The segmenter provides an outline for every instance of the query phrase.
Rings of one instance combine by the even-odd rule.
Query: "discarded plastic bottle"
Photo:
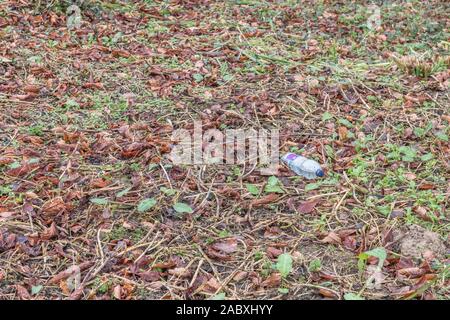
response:
[[[288,167],[298,175],[302,176],[308,179],[313,179],[319,177],[324,177],[324,172],[321,167],[320,164],[315,161],[293,153],[287,153],[282,157],[282,161],[288,165]]]

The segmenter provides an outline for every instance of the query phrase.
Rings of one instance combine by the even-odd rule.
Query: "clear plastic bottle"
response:
[[[288,153],[283,156],[281,160],[288,165],[288,167],[298,175],[302,176],[308,179],[314,179],[318,177],[324,177],[324,172],[321,167],[320,164],[315,161],[293,153]]]

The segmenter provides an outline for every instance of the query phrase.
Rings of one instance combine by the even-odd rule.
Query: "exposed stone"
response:
[[[439,259],[443,257],[445,253],[446,248],[443,242],[438,234],[434,232],[425,229],[417,225],[413,225],[408,228],[408,230],[400,241],[400,253],[404,256],[418,259],[429,258],[431,252],[435,258]]]

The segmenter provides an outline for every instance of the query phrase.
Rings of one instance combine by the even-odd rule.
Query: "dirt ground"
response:
[[[449,299],[449,219],[450,209],[449,5],[447,1],[393,1],[374,6],[362,1],[207,1],[84,1],[80,7],[81,19],[76,21],[76,9],[63,1],[8,0],[0,3],[0,242],[0,299]],[[295,152],[320,162],[326,177],[308,181],[281,165],[275,177],[262,175],[257,165],[175,165],[168,156],[176,143],[171,137],[175,129],[185,129],[192,133],[194,120],[201,121],[204,129],[279,129],[280,153]]]

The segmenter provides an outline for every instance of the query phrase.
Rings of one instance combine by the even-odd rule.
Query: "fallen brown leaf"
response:
[[[155,271],[145,271],[147,272],[142,272],[138,273],[138,276],[143,280],[148,282],[152,282],[160,280],[161,277],[159,272]]]
[[[190,277],[191,276],[191,272],[187,269],[183,267],[179,267],[179,268],[170,269],[169,268],[168,273],[177,277],[186,278]]]
[[[122,289],[120,285],[116,285],[113,290],[113,295],[115,299],[120,300],[121,300],[122,293]]]
[[[298,211],[301,213],[307,214],[313,212],[315,208],[315,207],[319,201],[317,200],[311,200],[313,201],[309,201],[301,203],[298,208]]]
[[[100,90],[104,89],[104,87],[102,83],[96,82],[98,83],[92,83],[91,82],[83,84],[83,88],[90,89],[95,89]]]
[[[42,211],[44,214],[53,216],[59,214],[57,213],[64,212],[66,209],[66,204],[62,198],[63,197],[58,197],[51,199],[43,204],[42,209]]]
[[[17,294],[21,300],[30,300],[32,299],[30,294],[26,288],[21,285],[16,285]]]
[[[115,49],[117,50],[112,50],[112,55],[115,57],[122,57],[127,58],[131,56],[131,55],[128,51],[119,49]]]
[[[337,297],[335,292],[334,294],[334,292],[324,288],[320,288],[319,291],[319,293],[323,296],[327,298],[331,298],[336,299]]]
[[[342,141],[346,141],[348,136],[348,129],[344,126],[340,126],[338,129],[339,140]]]
[[[414,208],[414,211],[422,220],[427,221],[432,221],[432,219],[427,213],[427,209],[423,207],[419,206]]]
[[[237,240],[234,238],[230,238],[223,241],[214,243],[211,247],[215,250],[221,251],[227,254],[235,252],[237,249]]]
[[[158,268],[159,269],[169,269],[173,268],[177,266],[177,264],[174,260],[170,259],[170,260],[166,262],[162,262],[156,263],[151,267],[154,269]]]
[[[90,184],[92,188],[104,188],[109,185],[109,181],[108,181],[103,178],[98,178],[93,180],[92,180]]]
[[[435,186],[435,185],[428,183],[422,183],[424,184],[420,184],[418,187],[419,190],[428,190],[437,188]]]
[[[221,286],[219,282],[218,282],[216,278],[212,277],[206,282],[202,285],[202,291],[208,292],[211,293],[215,293]]]
[[[81,272],[87,269],[92,266],[95,263],[91,261],[87,261],[89,262],[84,262],[78,265],[71,266],[65,270],[60,272],[48,281],[48,285],[55,284],[56,284],[65,279],[76,274],[79,270]]]
[[[341,239],[338,234],[335,233],[335,232],[331,232],[320,241],[324,243],[337,244],[341,244]]]
[[[49,240],[57,236],[58,234],[58,233],[55,222],[52,222],[51,226],[48,228],[47,228],[41,233],[40,238],[42,240]]]
[[[248,276],[248,272],[242,271],[238,271],[233,278],[234,281],[238,282],[243,280]]]
[[[261,284],[262,287],[269,287],[267,288],[278,287],[281,283],[281,274],[279,273],[272,273],[271,275],[264,280]]]
[[[259,199],[256,199],[250,202],[250,205],[254,207],[256,207],[272,203],[276,202],[279,198],[279,196],[278,195],[274,193],[271,193]]]
[[[268,255],[268,257],[272,259],[276,258],[284,252],[280,249],[273,247],[268,247],[266,251]]]
[[[28,93],[31,93],[38,94],[40,90],[39,86],[35,85],[27,85],[23,87],[23,90]]]

